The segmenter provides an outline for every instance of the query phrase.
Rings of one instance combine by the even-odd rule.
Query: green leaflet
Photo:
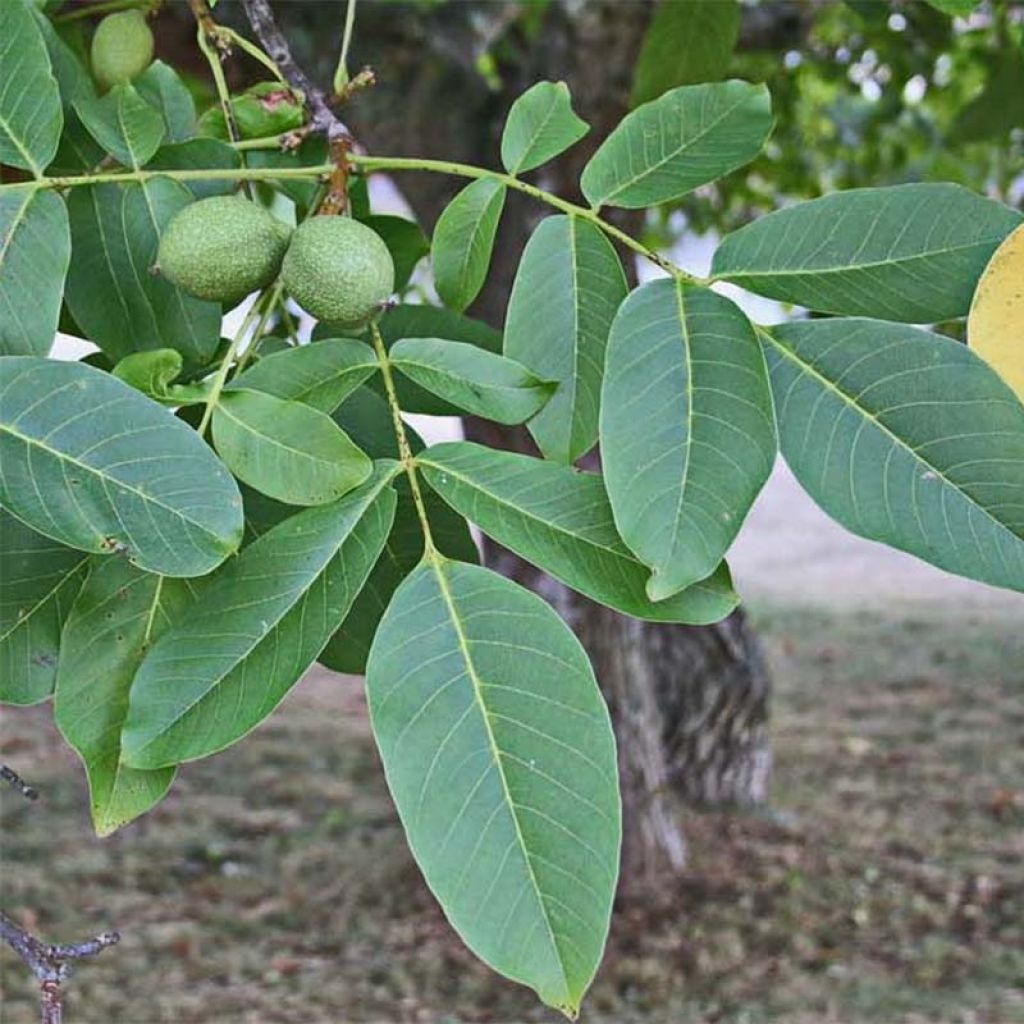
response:
[[[715,252],[712,275],[769,297],[823,311],[915,323],[930,323],[967,314],[976,282],[999,243],[1024,219],[1019,213],[956,185],[923,183],[880,188],[852,189],[776,211],[729,235]]]
[[[414,270],[422,258],[430,253],[430,242],[420,226],[409,219],[392,215],[368,215],[361,220],[383,239],[392,257],[395,271],[394,290],[400,293],[406,288]]]
[[[179,620],[195,597],[191,581],[169,579],[140,571],[121,559],[102,559],[94,556],[88,579],[80,591],[64,627],[54,706],[55,720],[64,738],[82,759],[89,781],[93,823],[98,836],[107,836],[154,806],[168,792],[176,770],[172,767],[145,772],[120,763],[120,733],[127,713],[132,680],[149,646],[175,622]]]
[[[221,306],[190,297],[151,271],[156,259],[160,235],[173,215],[194,200],[192,193],[181,184],[161,177],[137,184],[107,184],[71,189],[68,197],[73,257],[68,274],[65,300],[84,333],[115,361],[133,352],[157,348],[174,348],[181,352],[189,366],[204,366],[216,351],[220,338]]]
[[[34,531],[5,510],[0,509],[0,703],[23,705],[43,700],[52,693],[57,668],[61,629],[85,575],[86,554],[66,547]]]
[[[49,191],[37,190],[30,185],[0,192],[0,297],[0,355],[46,355],[50,350],[57,328],[65,276],[69,265],[71,244],[67,210],[60,197]]]
[[[173,349],[158,349],[129,355],[118,361],[111,372],[116,377],[161,404],[180,406],[205,402],[209,392],[209,385],[205,382],[194,384],[173,384],[183,371],[183,360],[181,354]]]
[[[521,424],[540,410],[554,392],[554,384],[537,378],[518,362],[468,344],[436,338],[406,338],[395,343],[390,351],[390,360],[399,372],[462,411],[504,424]]]
[[[393,484],[398,497],[394,521],[380,556],[342,624],[321,653],[319,662],[336,671],[362,675],[365,671],[367,658],[378,624],[399,584],[421,561],[424,548],[422,530],[407,480],[402,474]],[[367,388],[359,388],[335,415],[336,422],[373,458],[398,458],[398,450],[389,409],[385,401]],[[423,488],[423,498],[435,545],[443,555],[460,561],[477,562],[479,555],[465,520],[429,489]],[[406,430],[413,453],[423,451],[424,443],[407,424]]]
[[[97,553],[123,552],[132,563],[150,571],[177,577],[207,574],[238,546],[242,532],[241,499],[234,481],[200,437],[183,422],[114,377],[82,363],[57,362],[33,357],[0,358],[0,503],[33,528],[69,546]]]
[[[0,65],[3,69],[3,80],[0,89],[0,163],[27,170],[40,177],[56,151],[63,123],[63,115],[57,81],[53,73],[45,42],[28,0],[4,0],[0,5]]]
[[[538,82],[517,98],[510,108],[501,139],[501,160],[507,171],[513,175],[534,169],[557,156],[587,134],[589,127],[572,109],[570,93],[565,82]]]
[[[651,602],[644,592],[650,570],[633,556],[618,536],[601,477],[523,455],[500,452],[467,441],[434,445],[416,458],[430,486],[458,512],[477,524],[485,534],[557,579],[590,598],[631,616],[652,621],[704,624],[721,620],[735,608],[738,599],[734,591],[724,562],[711,577],[662,602]]]
[[[299,402],[287,401],[259,391],[223,391],[213,416],[213,436],[216,449],[235,476],[268,496],[291,505],[318,505],[334,501],[366,480],[372,469],[371,461],[326,414]]]
[[[36,3],[29,4],[47,50],[52,70],[58,84],[61,102],[66,117],[75,100],[84,96],[94,96],[96,91],[91,75],[78,55],[61,36],[44,11]]]
[[[160,60],[155,60],[132,84],[144,100],[159,112],[165,124],[167,142],[172,143],[181,143],[194,137],[196,126],[196,114],[194,102],[187,86],[172,68]]]
[[[196,138],[183,142],[161,146],[146,167],[152,169],[181,170],[190,169],[226,169],[241,167],[241,154],[227,144],[214,139]],[[234,191],[237,183],[230,180],[218,179],[199,180],[191,179],[184,183],[197,200],[215,195],[228,195]]]
[[[605,481],[619,533],[632,551],[653,570],[646,591],[651,600],[659,601],[707,577],[718,566],[770,472],[776,455],[776,437],[765,365],[753,329],[742,312],[726,297],[670,279],[659,279],[636,290],[619,309],[609,340],[601,405],[601,444]]]
[[[910,327],[860,319],[796,321],[761,333],[769,364],[783,454],[802,485],[827,513],[855,533],[912,553],[946,570],[998,586],[1024,591],[1024,407],[994,372],[963,344]]]
[[[231,745],[267,717],[315,659],[334,630],[341,624],[382,548],[394,515],[395,495],[388,485],[400,468],[396,462],[377,463],[372,479],[334,504],[303,510],[262,535],[222,570],[183,619],[159,639],[146,656],[132,685],[129,711],[122,736],[123,760],[131,766],[151,769],[200,758]]]
[[[476,297],[484,283],[490,263],[495,237],[506,194],[506,186],[493,178],[482,178],[472,182],[458,193],[441,214],[435,226],[431,252],[434,278],[438,294],[446,305],[458,312],[464,311]]]
[[[294,402],[299,402],[325,413],[331,413],[360,385],[376,372],[377,360],[373,350],[364,343],[351,339],[326,339],[315,343],[287,349],[264,357],[230,382],[229,391],[240,388],[253,389]]]
[[[602,144],[583,170],[581,184],[584,194],[593,207],[608,205],[629,208],[641,208],[673,200],[750,162],[761,151],[773,124],[768,88],[736,80],[726,82],[678,87],[627,115]]]
[[[504,341],[505,354],[523,364],[541,379],[558,381],[558,390],[544,408],[529,424],[530,433],[546,457],[571,464],[588,452],[597,441],[600,388],[608,333],[618,307],[627,292],[626,280],[617,255],[602,231],[588,222],[562,215],[545,218],[535,230],[524,251],[509,300]]]
[[[636,106],[654,99],[668,90],[679,86],[720,80],[727,72],[739,32],[740,6],[735,0],[666,0],[656,8],[647,30],[634,72],[631,105]]]
[[[452,925],[471,949],[495,970],[536,990],[542,1000],[573,1018],[601,958],[617,876],[621,831],[615,746],[609,719],[587,658],[573,634],[539,597],[486,569],[436,558],[422,564],[399,586],[381,623],[370,654],[366,683],[372,724],[392,794],[414,856]]]
[[[74,103],[75,112],[88,132],[102,148],[124,166],[138,169],[154,155],[165,137],[166,125],[160,112],[143,98],[133,85],[128,84],[115,86],[102,97],[81,98]]]

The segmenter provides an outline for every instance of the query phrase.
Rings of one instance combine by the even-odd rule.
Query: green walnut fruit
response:
[[[282,266],[282,279],[286,289],[305,311],[316,319],[330,321],[342,327],[357,327],[363,325],[377,312],[392,293],[394,285],[394,265],[390,252],[381,237],[364,224],[344,216],[316,216],[300,225],[295,231]]]
[[[234,305],[250,293],[271,283],[279,272],[292,232],[291,228],[279,221],[263,208],[244,198],[233,196],[216,196],[190,204],[173,217],[163,234],[158,251],[158,270],[170,281],[193,296]]]
[[[91,60],[94,77],[101,88],[105,91],[116,85],[129,83],[148,68],[154,58],[154,36],[142,13],[137,10],[129,10],[104,17],[98,26],[93,37],[91,49]]]

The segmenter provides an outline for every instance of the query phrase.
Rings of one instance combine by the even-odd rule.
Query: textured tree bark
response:
[[[633,66],[650,12],[649,3],[553,2],[532,38],[511,27],[522,5],[460,2],[428,11],[410,5],[366,5],[360,8],[356,58],[375,67],[383,86],[364,96],[345,114],[358,139],[378,154],[415,154],[495,166],[503,118],[514,96],[538,79],[564,79],[569,83],[577,110],[592,126],[591,134],[563,158],[537,172],[539,184],[577,200],[579,174],[588,157],[625,112]],[[573,594],[493,545],[486,555],[493,566],[544,593],[566,616],[587,648],[611,708],[619,743],[624,806],[624,879],[643,880],[665,867],[682,868],[686,851],[682,822],[683,804],[753,806],[765,798],[771,759],[767,733],[769,682],[758,645],[741,611],[718,625],[700,628],[657,625],[631,620]],[[533,227],[546,212],[515,192],[508,199],[487,287],[470,312],[500,327],[520,253]],[[438,175],[403,175],[398,183],[423,224],[432,225],[446,202],[465,183]],[[526,432],[467,421],[467,436],[504,448],[535,452]],[[500,88],[488,88],[476,68],[477,55],[498,35],[509,58],[499,63]],[[612,210],[609,215],[634,233],[643,226],[637,214]]]

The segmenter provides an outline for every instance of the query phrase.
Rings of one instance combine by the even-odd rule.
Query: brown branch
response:
[[[71,975],[73,961],[96,955],[106,948],[120,942],[120,935],[116,932],[104,932],[90,939],[78,943],[55,945],[45,944],[15,923],[6,913],[0,910],[0,935],[17,954],[40,982],[41,1024],[61,1024],[62,1017],[61,986]]]
[[[243,5],[250,25],[267,53],[274,61],[292,88],[303,93],[311,115],[311,131],[325,135],[330,143],[341,143],[347,153],[353,144],[351,132],[332,110],[323,91],[316,87],[295,61],[288,43],[278,27],[268,0],[243,0]]]

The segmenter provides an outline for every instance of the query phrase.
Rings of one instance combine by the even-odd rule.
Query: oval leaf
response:
[[[714,278],[729,281],[762,295],[832,313],[865,316],[912,323],[929,323],[966,314],[977,280],[998,245],[1024,218],[1009,208],[956,185],[928,183],[845,191],[776,211],[729,235],[715,253],[712,270]]]
[[[0,191],[0,308],[0,355],[44,355],[48,353],[56,333],[65,278],[69,265],[71,245],[68,215],[64,202],[53,192],[27,186]]]
[[[115,86],[102,97],[79,98],[74,105],[74,109],[85,128],[106,153],[111,155],[122,165],[138,169],[152,157],[159,147],[166,133],[166,125],[161,113],[147,102],[131,84]]]
[[[59,362],[29,357],[0,358],[0,503],[37,530],[72,547],[99,553],[123,552],[132,563],[150,571],[173,576],[197,576],[209,572],[237,547],[242,535],[242,505],[236,484],[205,443],[183,422],[116,378],[82,363]]]
[[[435,227],[431,251],[433,271],[436,289],[443,302],[458,312],[462,312],[477,296],[484,283],[490,263],[496,233],[506,194],[506,186],[492,178],[482,178],[473,182],[458,193],[441,214]]]
[[[416,861],[454,928],[471,949],[498,972],[535,989],[543,1001],[573,1016],[601,958],[617,875],[621,831],[615,747],[609,718],[587,658],[573,634],[540,598],[487,569],[435,558],[416,569],[396,591],[371,649],[366,682],[372,725],[392,793]]]
[[[5,510],[0,509],[0,669],[0,703],[24,705],[44,700],[52,692],[56,676],[62,627],[84,578],[88,555],[60,544],[31,529]]]
[[[195,597],[189,581],[169,579],[140,571],[121,559],[94,559],[88,580],[79,593],[66,624],[62,640],[64,653],[59,666],[54,705],[54,719],[66,741],[81,756],[88,778],[94,828],[99,836],[108,835],[150,809],[166,794],[174,778],[174,767],[148,771],[131,768],[120,761],[120,734],[128,710],[130,686],[149,646],[182,616]]]
[[[906,326],[854,319],[793,322],[762,334],[770,368],[783,454],[803,487],[827,513],[856,534],[887,543],[949,571],[998,586],[1024,591],[1024,407],[995,373],[962,344]]]
[[[132,685],[129,709],[122,736],[123,760],[134,767],[154,769],[206,756],[234,743],[268,716],[314,660],[345,617],[380,552],[394,516],[395,494],[387,485],[400,467],[391,462],[379,463],[371,480],[335,504],[304,510],[281,523],[243,550],[242,554],[225,567],[179,624],[161,637],[146,656]]]
[[[232,381],[228,390],[243,388],[260,391],[289,401],[301,403],[328,414],[334,411],[352,391],[374,374],[377,368],[377,359],[372,349],[362,342],[350,339],[327,339],[316,343],[287,349],[262,358]]]
[[[665,601],[651,602],[644,592],[650,569],[637,560],[619,538],[600,476],[522,455],[500,452],[467,441],[434,445],[416,459],[432,489],[495,541],[582,594],[626,614],[650,621],[703,624],[719,621],[734,609],[738,601],[724,563],[710,578]]]
[[[691,0],[658,4],[647,30],[635,70],[630,102],[634,106],[653,100],[671,88],[721,79],[727,71],[738,36],[740,20],[740,8],[736,0]]]
[[[258,391],[238,390],[223,392],[213,415],[213,435],[215,447],[228,466],[238,478],[268,496],[291,505],[318,505],[334,501],[366,480],[373,468],[370,460],[327,415],[299,402],[290,402]]]
[[[670,91],[626,116],[599,148],[584,169],[581,180],[583,193],[594,208],[607,204],[628,208],[641,208],[673,200],[750,162],[761,150],[771,130],[773,121],[767,87],[734,80],[722,83],[684,86]]]
[[[49,55],[40,29],[32,12],[29,0],[4,0],[0,5],[0,67],[3,71],[0,93],[0,163],[27,170],[39,178],[56,153],[63,123],[63,115],[57,81],[52,71]]]
[[[555,385],[538,379],[519,363],[468,344],[435,338],[406,338],[395,343],[390,352],[390,360],[401,373],[427,390],[451,403],[459,410],[504,424],[519,424],[534,415],[550,398]]]
[[[1016,229],[1000,246],[984,271],[972,301],[967,326],[968,343],[1024,401],[1024,225]]]
[[[776,438],[765,364],[753,329],[741,311],[729,300],[705,289],[688,287],[674,280],[661,278],[640,288],[622,305],[611,331],[601,403],[601,443],[605,480],[618,529],[626,544],[654,571],[646,589],[651,600],[661,600],[705,578],[717,568],[771,470],[776,453]]]
[[[545,457],[570,464],[588,452],[597,441],[600,389],[608,334],[617,309],[627,292],[627,283],[617,255],[602,231],[585,220],[562,215],[545,218],[531,236],[524,251],[511,292],[506,321],[504,352],[541,378],[559,383],[555,395],[527,427]]]
[[[219,304],[193,298],[152,272],[162,231],[175,214],[193,201],[193,195],[183,185],[160,176],[139,184],[108,184],[70,189],[68,203],[71,226],[73,257],[67,278],[66,301],[74,318],[88,337],[115,361],[135,351],[171,347],[181,352],[189,365],[205,365],[214,354],[220,341],[221,310]]]
[[[537,83],[517,98],[510,108],[501,139],[501,160],[507,171],[513,175],[536,168],[557,156],[587,134],[589,127],[572,109],[570,93],[566,83],[545,81]]]

